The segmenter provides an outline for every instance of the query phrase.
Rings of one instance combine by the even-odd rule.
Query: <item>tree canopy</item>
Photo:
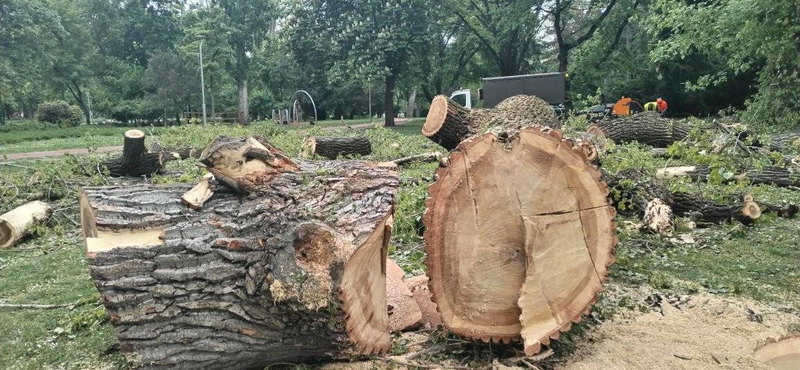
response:
[[[172,122],[201,107],[199,50],[202,43],[206,101],[211,115],[234,111],[242,124],[269,117],[275,109],[289,109],[298,98],[306,116],[312,116],[311,106],[294,93],[302,88],[314,96],[320,118],[358,117],[382,113],[388,126],[401,111],[423,113],[432,97],[466,87],[477,88],[485,77],[560,71],[570,75],[569,96],[578,108],[627,95],[646,102],[664,96],[675,114],[711,115],[727,109],[743,110],[742,118],[751,123],[797,127],[800,123],[797,84],[800,80],[800,11],[796,2],[745,0],[447,0],[440,2],[405,0],[1,0],[0,5],[0,121],[16,116],[33,117],[40,102],[63,100],[82,109],[83,121],[108,120],[157,123]]]

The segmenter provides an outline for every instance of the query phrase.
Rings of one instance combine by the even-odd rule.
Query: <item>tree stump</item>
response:
[[[368,155],[372,153],[372,148],[369,139],[363,136],[357,137],[311,137],[305,140],[303,144],[303,157],[309,157],[315,154],[330,159],[335,159],[341,156],[344,157],[355,155]]]
[[[148,153],[145,147],[145,134],[139,130],[127,130],[124,135],[123,152],[120,157],[114,158],[101,163],[102,166],[106,168],[111,176],[119,177],[124,176],[135,177],[154,174],[160,171],[163,165],[163,156],[159,153]]]
[[[191,186],[153,186],[84,188],[80,198],[82,227],[92,276],[120,342],[122,350],[137,367],[152,369],[195,369],[202,368],[251,369],[281,362],[300,362],[355,355],[385,353],[390,346],[386,293],[386,257],[398,182],[397,173],[370,163],[352,161],[294,162],[257,140],[222,138],[204,151],[206,163],[233,184],[250,183],[246,196],[220,189],[197,211],[181,202],[181,197]]]
[[[617,242],[614,221],[615,211],[607,197],[608,190],[597,169],[588,163],[582,151],[574,149],[571,141],[563,139],[560,131],[533,127],[510,133],[491,132],[473,137],[461,143],[437,171],[438,180],[430,187],[424,216],[428,274],[432,293],[445,325],[454,332],[465,337],[500,342],[523,338],[526,353],[530,355],[581,319],[595,301],[613,261],[612,252]]]
[[[41,201],[33,201],[18,207],[0,216],[0,249],[4,249],[12,247],[28,233],[31,227],[48,219],[52,213],[52,209],[48,204]]]

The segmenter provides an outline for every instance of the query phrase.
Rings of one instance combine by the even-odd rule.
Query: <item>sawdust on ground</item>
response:
[[[702,369],[748,369],[771,370],[754,359],[754,348],[769,337],[776,338],[785,334],[789,324],[800,322],[800,315],[783,312],[777,308],[738,298],[721,298],[704,294],[690,296],[689,301],[676,307],[664,300],[662,304],[663,314],[654,311],[644,312],[626,310],[611,320],[595,327],[581,340],[575,353],[570,356],[567,363],[555,368],[559,370],[628,370],[651,369],[697,370]],[[764,318],[761,324],[748,319],[747,309],[751,309]],[[633,293],[640,298],[650,294],[643,291]]]

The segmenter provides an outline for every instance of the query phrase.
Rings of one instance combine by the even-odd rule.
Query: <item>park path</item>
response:
[[[107,146],[105,147],[101,147],[91,150],[84,148],[64,149],[58,150],[4,154],[0,154],[0,159],[12,160],[27,159],[35,159],[53,157],[57,157],[67,155],[81,155],[93,153],[99,153],[120,152],[124,148],[121,146]],[[364,123],[362,124],[358,124],[346,126],[334,126],[321,128],[324,131],[331,131],[339,128],[346,127],[357,129],[362,129],[372,127],[375,123]],[[395,118],[395,124],[399,125],[409,120],[408,118]],[[301,134],[306,133],[312,129],[308,129],[298,130],[297,132]]]

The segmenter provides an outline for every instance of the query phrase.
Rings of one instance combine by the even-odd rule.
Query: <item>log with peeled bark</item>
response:
[[[525,127],[540,126],[557,126],[558,121],[552,107],[542,100],[535,97],[525,96],[512,97],[505,109],[476,109],[468,110],[445,96],[441,95],[435,97],[431,104],[429,112],[422,130],[423,135],[448,150],[453,150],[462,141],[471,136],[479,134],[489,129],[516,131]]]
[[[615,211],[607,198],[608,190],[597,169],[586,161],[585,155],[568,140],[564,140],[560,131],[547,128],[532,127],[509,133],[491,131],[464,141],[442,162],[436,173],[438,180],[430,187],[424,217],[428,273],[431,291],[447,329],[465,337],[500,342],[523,339],[526,353],[533,354],[588,313],[606,279],[609,265],[613,263],[612,251],[617,242],[614,221]]]
[[[796,187],[800,186],[800,173],[795,169],[786,167],[766,166],[762,168],[749,167],[739,170],[726,180],[733,181],[738,181],[742,180],[755,184],[769,184],[781,187]],[[667,167],[658,170],[658,177],[666,178],[686,176],[696,181],[707,181],[711,171],[708,166],[700,165],[694,166],[685,166]]]
[[[313,155],[318,155],[330,159],[335,159],[339,157],[345,157],[355,155],[368,155],[372,153],[372,148],[369,139],[363,136],[357,137],[310,137],[303,142],[302,156],[307,158]]]
[[[52,210],[48,204],[41,201],[33,201],[18,207],[4,214],[0,215],[0,249],[4,249],[12,247],[26,235],[29,233],[31,228],[37,224],[44,222],[50,217]]]
[[[125,354],[137,367],[149,369],[193,369],[204,368],[249,369],[284,362],[293,363],[362,354],[386,353],[390,346],[386,293],[386,257],[398,182],[397,173],[370,163],[354,161],[292,162],[290,167],[277,152],[256,154],[265,160],[243,157],[253,149],[251,139],[221,139],[206,158],[215,170],[236,183],[236,174],[243,174],[252,186],[246,196],[220,189],[200,210],[192,210],[180,201],[189,186],[152,186],[85,188],[80,197],[81,217],[91,274]],[[222,164],[240,164],[238,168],[223,168]],[[274,147],[260,143],[268,151]]]
[[[601,121],[593,130],[599,129],[603,133],[605,137],[618,143],[631,142],[635,141],[656,147],[665,147],[677,141],[683,140],[688,134],[692,127],[661,117],[658,113],[652,112],[645,112],[629,116]]]
[[[145,147],[145,134],[139,130],[127,130],[124,135],[123,152],[121,156],[104,161],[100,164],[106,168],[111,176],[119,177],[123,176],[138,177],[138,176],[151,175],[158,172],[162,169],[164,160],[162,153],[148,153]]]

